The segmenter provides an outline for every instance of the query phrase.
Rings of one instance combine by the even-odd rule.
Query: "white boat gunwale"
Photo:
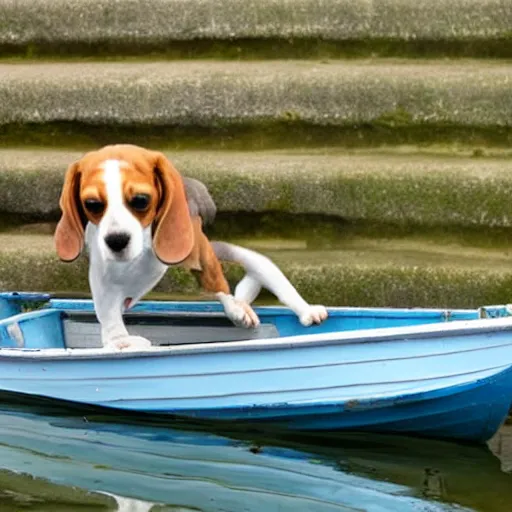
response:
[[[197,343],[183,345],[155,346],[143,351],[117,351],[100,348],[56,348],[32,349],[13,347],[0,348],[0,358],[55,359],[118,359],[140,357],[158,357],[168,355],[188,355],[205,353],[238,352],[287,349],[313,347],[394,341],[398,342],[482,334],[512,330],[512,317],[476,319],[407,326],[383,327],[379,328],[306,334],[278,337],[225,342]],[[62,314],[63,310],[48,309],[35,312],[23,313],[0,321],[0,327],[26,320],[45,314]]]

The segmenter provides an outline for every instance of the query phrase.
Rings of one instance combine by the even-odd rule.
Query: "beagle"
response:
[[[123,321],[123,313],[137,302],[159,282],[169,266],[178,265],[189,269],[195,274],[204,290],[213,292],[222,305],[227,316],[236,325],[251,328],[259,325],[259,319],[249,304],[257,297],[263,285],[297,314],[302,324],[320,323],[328,316],[324,306],[309,306],[278,268],[267,258],[255,252],[235,245],[222,242],[209,242],[203,231],[203,224],[212,221],[216,211],[215,205],[205,186],[199,181],[181,177],[179,173],[162,153],[131,145],[112,145],[88,153],[68,167],[60,199],[62,215],[55,232],[55,245],[58,256],[65,262],[72,262],[80,255],[85,245],[89,254],[89,281],[96,314],[101,326],[102,343],[106,348],[143,350],[151,345],[145,338],[129,335]],[[246,274],[237,286],[233,296],[223,273],[219,259],[243,264]]]

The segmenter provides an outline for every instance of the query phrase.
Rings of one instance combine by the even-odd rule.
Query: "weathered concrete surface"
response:
[[[378,126],[448,126],[509,127],[512,116],[512,97],[510,90],[512,67],[482,62],[431,62],[421,65],[408,61],[395,62],[383,60],[377,63],[370,61],[323,63],[292,61],[248,62],[220,62],[84,63],[0,64],[0,124],[64,122],[114,126],[129,125],[220,127],[248,124],[270,126],[274,123],[289,123],[291,131],[294,123],[327,126],[353,127],[368,124]]]
[[[16,510],[21,502],[32,502],[36,501],[42,504],[47,503],[49,507],[66,507],[71,510],[78,508],[94,510],[117,510],[117,501],[115,497],[107,494],[88,490],[79,487],[62,485],[43,478],[33,476],[27,473],[22,473],[5,469],[0,469],[0,499],[5,510]],[[41,452],[39,456],[44,457],[47,453]],[[23,450],[19,447],[9,447],[13,449]]]
[[[492,439],[488,443],[490,449],[493,453],[500,460],[501,472],[508,474],[512,473],[512,426],[510,422],[510,415],[508,420],[505,424]]]
[[[375,2],[364,0],[239,0],[150,0],[142,2],[138,0],[126,0],[115,2],[111,0],[0,0],[0,43],[19,44],[44,41],[61,42],[84,42],[127,41],[133,44],[171,40],[255,38],[303,38],[320,37],[325,39],[342,40],[364,38],[438,39],[509,37],[512,29],[512,4],[502,0],[426,0],[382,0]]]
[[[512,227],[512,178],[510,158],[458,158],[449,156],[351,153],[332,151],[296,151],[240,152],[189,151],[165,153],[184,175],[200,179],[207,184],[221,212],[262,212],[273,211],[304,214],[324,214],[351,220],[361,220],[373,222],[412,223],[427,226],[463,226]],[[35,218],[58,219],[58,202],[65,168],[84,153],[67,151],[3,150],[0,154],[0,213],[29,214]]]
[[[289,250],[261,250],[276,262],[308,301],[333,305],[420,307],[474,307],[484,304],[509,302],[512,295],[512,273],[509,255],[506,250],[487,250],[455,246],[438,246],[426,243],[380,240],[347,241],[343,250],[329,251]],[[60,263],[54,254],[52,237],[47,235],[0,234],[0,290],[39,290],[63,292],[87,292],[87,265],[85,257],[72,264]],[[189,272],[178,268],[170,270],[155,290],[159,292],[198,294],[197,284]],[[226,267],[230,283],[235,283],[243,276],[239,267],[231,265]],[[251,246],[250,240],[243,245]]]

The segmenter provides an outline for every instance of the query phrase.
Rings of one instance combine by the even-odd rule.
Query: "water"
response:
[[[491,444],[491,448],[392,436],[353,433],[340,435],[298,435],[241,431],[234,425],[229,432],[215,432],[205,425],[198,427],[164,418],[129,417],[88,410],[75,410],[49,403],[40,405],[3,402],[0,406],[0,512],[42,511],[53,512],[67,511],[182,512],[186,511],[239,512],[329,511],[350,512],[427,512],[473,510],[488,512],[509,512],[512,508],[512,476],[505,471],[511,469],[512,437],[505,426]]]

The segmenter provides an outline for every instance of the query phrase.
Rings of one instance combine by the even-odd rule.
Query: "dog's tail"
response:
[[[236,287],[235,292],[235,298],[251,303],[255,300],[263,287],[273,293],[283,304],[287,306],[300,316],[309,310],[309,306],[279,268],[267,257],[255,251],[233,244],[213,240],[211,244],[219,260],[238,263],[244,268],[246,274]]]

